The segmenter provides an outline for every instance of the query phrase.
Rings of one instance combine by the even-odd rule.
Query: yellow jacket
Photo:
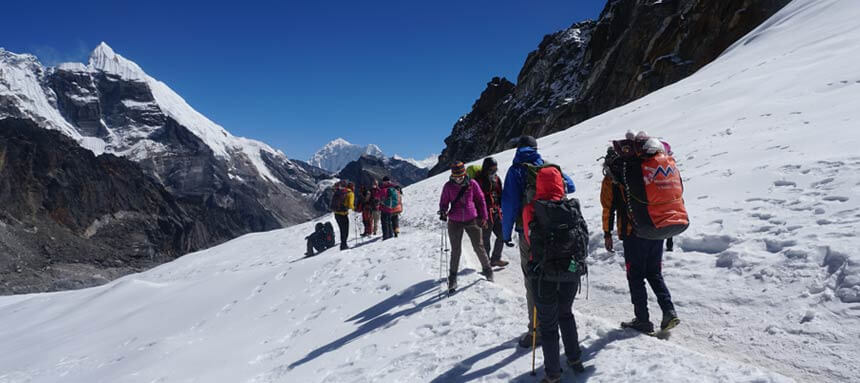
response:
[[[355,210],[354,203],[354,192],[351,190],[347,189],[347,194],[345,198],[344,204],[346,208],[346,210],[342,211],[335,211],[334,214],[338,215],[342,215],[344,216],[349,214],[349,210]]]

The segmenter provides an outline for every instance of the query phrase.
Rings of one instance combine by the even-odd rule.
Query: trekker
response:
[[[378,181],[374,178],[370,192],[370,206],[372,217],[372,235],[376,236],[381,225],[381,217],[380,202],[377,196],[380,190]]]
[[[483,194],[477,182],[466,177],[465,165],[461,162],[457,162],[451,166],[451,178],[444,186],[441,194],[439,215],[441,221],[447,221],[448,233],[451,244],[450,273],[448,280],[449,293],[453,293],[457,287],[457,277],[462,247],[462,241],[464,230],[468,235],[474,250],[482,266],[481,274],[485,276],[488,281],[493,282],[493,271],[482,244],[481,228],[487,226],[487,211]]]
[[[498,165],[496,160],[492,157],[486,157],[482,164],[481,169],[476,178],[484,195],[486,204],[488,211],[488,224],[486,228],[482,228],[482,240],[486,254],[492,254],[490,258],[491,266],[498,267],[502,267],[506,266],[510,263],[501,259],[504,242],[502,238],[502,215],[501,210],[502,184],[500,179],[497,174],[498,170]],[[492,247],[492,253],[490,241],[493,234],[497,237]]]
[[[508,170],[505,178],[502,196],[502,235],[506,245],[510,247],[514,246],[511,241],[515,223],[518,236],[521,266],[524,277],[524,284],[526,289],[528,324],[528,330],[518,343],[522,347],[532,347],[532,332],[534,328],[534,296],[532,287],[527,278],[528,273],[526,267],[530,254],[530,246],[524,235],[522,220],[523,208],[533,201],[526,201],[527,173],[524,164],[539,166],[545,164],[537,150],[537,140],[530,136],[521,136],[518,141],[516,153],[512,165]],[[572,194],[575,190],[575,186],[571,178],[562,173],[566,192]]]
[[[307,257],[311,257],[315,255],[314,249],[318,253],[322,252],[327,249],[334,246],[334,231],[331,222],[318,222],[315,226],[315,232],[304,238],[307,240],[307,249],[305,255]]]
[[[568,365],[576,372],[584,372],[575,320],[572,310],[573,302],[582,277],[587,271],[586,259],[588,252],[588,229],[576,199],[565,199],[565,183],[560,168],[554,165],[536,168],[534,201],[523,209],[523,227],[528,229],[525,238],[530,245],[531,257],[526,267],[528,271],[528,281],[532,287],[541,337],[546,376],[541,383],[554,383],[560,381],[562,371],[560,363],[559,330],[561,333]]]
[[[645,333],[654,333],[654,325],[650,320],[647,303],[646,279],[656,297],[663,314],[661,330],[668,330],[680,324],[669,292],[662,275],[663,239],[643,239],[637,232],[628,201],[622,174],[624,165],[616,148],[610,147],[607,152],[601,189],[601,199],[605,248],[608,252],[614,252],[612,233],[612,227],[617,218],[618,237],[623,244],[627,280],[635,315],[633,320],[622,323],[622,327],[632,328]],[[635,154],[641,159],[668,150],[668,146],[660,145],[643,132],[632,138],[632,132],[627,133],[627,146],[647,148],[640,154]],[[683,219],[686,220],[686,211]]]
[[[349,232],[349,211],[354,208],[354,200],[353,185],[346,181],[340,181],[335,187],[335,191],[330,204],[330,207],[334,214],[340,233],[340,250],[344,250],[348,249],[347,241]]]
[[[364,228],[360,237],[366,237],[371,235],[373,231],[373,213],[374,209],[378,209],[378,203],[374,203],[375,197],[372,190],[366,186],[362,186],[359,201],[361,202],[356,206],[356,210],[360,212]]]
[[[403,211],[403,198],[402,187],[399,185],[394,185],[397,195],[397,205],[391,209],[391,217],[392,233],[394,237],[398,237],[400,232],[399,218]]]
[[[402,211],[401,194],[398,190],[398,185],[392,182],[388,176],[384,176],[382,186],[377,193],[377,198],[380,202],[381,218],[383,240],[387,240],[395,236],[395,228],[399,226],[399,221],[397,225],[393,221],[399,219],[398,213]]]

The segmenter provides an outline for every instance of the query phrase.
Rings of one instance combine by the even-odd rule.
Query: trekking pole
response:
[[[444,294],[444,285],[442,284],[444,263],[444,225],[440,225],[441,230],[440,231],[440,245],[439,262],[440,260],[439,267],[439,282],[440,296]]]
[[[536,331],[538,324],[537,314],[537,310],[535,306],[533,309],[533,327],[532,332],[533,330],[532,347],[532,367],[531,376],[536,376],[535,366],[536,350]]]

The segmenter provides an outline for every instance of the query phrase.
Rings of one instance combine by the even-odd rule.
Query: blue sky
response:
[[[441,151],[455,121],[466,113],[492,76],[504,76],[514,82],[527,54],[536,48],[543,36],[587,18],[596,18],[606,0],[527,1],[503,0],[437,1],[298,1],[269,2],[121,1],[4,2],[0,25],[0,46],[17,53],[34,53],[47,65],[63,61],[84,61],[99,41],[106,41],[118,53],[138,63],[149,74],[167,83],[197,109],[235,134],[265,141],[294,158],[305,159],[330,140],[340,136],[356,144],[376,143],[387,153],[422,158]]]

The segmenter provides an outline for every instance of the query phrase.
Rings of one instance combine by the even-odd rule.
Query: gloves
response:
[[[487,229],[486,228],[488,227],[488,223],[486,219],[482,219],[480,223],[481,228]]]
[[[441,211],[439,213],[438,211],[439,217],[439,219],[442,221],[447,221],[447,214],[445,212]]]
[[[607,232],[604,235],[604,242],[605,248],[608,252],[613,253],[614,253],[614,248],[613,241],[611,233]]]
[[[506,241],[505,244],[508,247],[513,247],[515,246],[514,243],[510,241]]]

